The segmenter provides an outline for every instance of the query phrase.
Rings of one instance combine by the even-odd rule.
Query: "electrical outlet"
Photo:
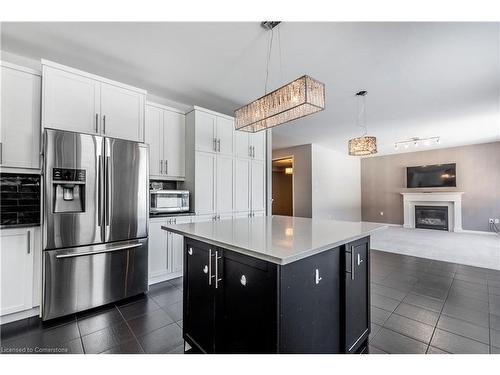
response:
[[[494,223],[494,219],[493,218],[489,218],[488,222],[491,224]]]
[[[497,224],[499,224],[500,222],[500,221],[497,217],[495,220],[494,218],[494,223]]]
[[[383,216],[384,214],[384,212],[382,211],[380,211],[380,216]]]

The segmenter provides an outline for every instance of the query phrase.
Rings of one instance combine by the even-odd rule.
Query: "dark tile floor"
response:
[[[486,269],[372,250],[371,255],[371,303],[372,329],[369,340],[371,353],[425,353],[429,354],[444,353],[500,353],[500,271]]]
[[[496,271],[372,250],[371,254],[372,330],[370,337],[370,352],[374,354],[383,353],[500,353],[500,271]],[[23,352],[98,353],[183,353],[182,326],[182,279],[180,278],[152,286],[148,294],[80,314],[42,324],[36,317],[0,326],[1,350],[6,353],[13,349]]]
[[[42,323],[38,317],[34,317],[0,326],[0,343],[1,353],[27,352],[32,353],[121,353],[125,354],[144,353],[183,353],[182,324],[182,278],[180,278],[153,285],[148,294],[133,298],[110,305],[46,323]]]

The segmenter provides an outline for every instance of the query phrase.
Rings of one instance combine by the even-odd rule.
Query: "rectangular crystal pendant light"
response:
[[[254,101],[246,105],[235,110],[235,126],[236,130],[251,132],[256,132],[270,128],[311,114],[325,109],[325,88],[324,84],[306,75],[297,79]]]

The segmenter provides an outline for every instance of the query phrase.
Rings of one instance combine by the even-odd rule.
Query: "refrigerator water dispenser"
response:
[[[53,193],[54,200],[53,205],[53,213],[72,213],[85,212],[85,190],[86,174],[84,169],[66,169],[54,168],[52,178],[54,192]]]

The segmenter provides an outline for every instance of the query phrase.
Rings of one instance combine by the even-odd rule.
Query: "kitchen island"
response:
[[[197,351],[208,353],[360,353],[367,351],[367,341],[370,330],[370,286],[369,281],[370,259],[369,234],[385,226],[376,224],[279,216],[268,216],[161,226],[162,229],[184,235],[183,335],[186,342]]]

